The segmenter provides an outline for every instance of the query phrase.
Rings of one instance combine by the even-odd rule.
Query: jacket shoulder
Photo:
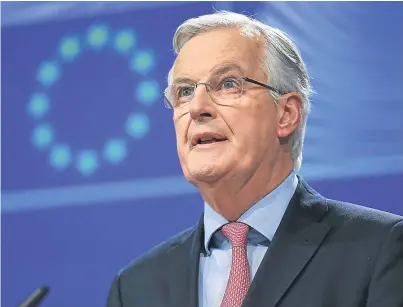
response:
[[[339,201],[330,199],[326,199],[326,202],[329,207],[329,212],[331,216],[342,221],[346,224],[359,224],[363,226],[373,227],[378,228],[387,228],[403,220],[403,217],[395,214],[364,206],[347,202]]]
[[[153,271],[157,271],[158,269],[168,256],[182,245],[193,236],[196,230],[197,226],[193,226],[181,232],[170,238],[141,255],[135,259],[125,267],[121,269],[118,275],[123,278],[132,276],[136,275],[140,275],[144,272],[148,275],[152,274]]]

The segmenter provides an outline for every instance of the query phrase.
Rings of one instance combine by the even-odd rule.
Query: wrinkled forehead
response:
[[[235,28],[227,28],[200,34],[192,38],[183,46],[176,59],[173,70],[173,79],[184,78],[188,78],[197,81],[208,78],[218,74],[222,74],[231,71],[250,76],[260,67],[263,51],[262,45],[258,37],[246,37],[241,35],[239,30]]]

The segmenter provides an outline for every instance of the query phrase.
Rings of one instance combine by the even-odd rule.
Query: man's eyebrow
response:
[[[243,72],[243,70],[241,66],[235,63],[227,63],[223,64],[220,64],[219,66],[212,69],[212,74],[213,76],[217,76],[225,74],[231,71],[234,71]]]
[[[226,64],[221,64],[215,67],[211,70],[211,76],[219,76],[227,73],[231,71],[234,71],[243,72],[243,70],[241,66],[235,63],[224,63]],[[196,81],[188,77],[178,77],[173,80],[173,84],[183,83],[190,84],[194,84],[197,82]]]
[[[197,83],[192,79],[187,77],[178,77],[173,80],[173,84],[183,83],[188,84],[193,84]]]

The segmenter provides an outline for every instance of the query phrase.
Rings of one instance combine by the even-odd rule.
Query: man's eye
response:
[[[194,91],[193,87],[183,87],[178,90],[178,97],[185,97],[193,95],[193,91]]]
[[[221,88],[219,88],[225,90],[229,90],[240,87],[237,81],[233,79],[227,78],[228,79],[224,79],[221,84]]]

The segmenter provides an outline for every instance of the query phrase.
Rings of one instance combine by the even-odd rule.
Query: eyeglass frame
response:
[[[242,77],[238,79],[241,80],[258,85],[269,90],[274,92],[280,95],[281,96],[286,94],[288,92],[284,92],[277,89],[271,86],[258,81],[248,77]],[[165,107],[169,109],[178,109],[174,107],[173,107],[166,95],[166,89],[163,93]],[[199,85],[205,85],[206,87],[207,92],[209,92],[207,85],[208,86],[212,87],[211,86],[209,82],[201,82],[197,83],[194,83],[193,86],[196,90]],[[194,92],[192,98],[189,102],[190,103],[194,97]],[[242,90],[243,92],[243,87]]]

